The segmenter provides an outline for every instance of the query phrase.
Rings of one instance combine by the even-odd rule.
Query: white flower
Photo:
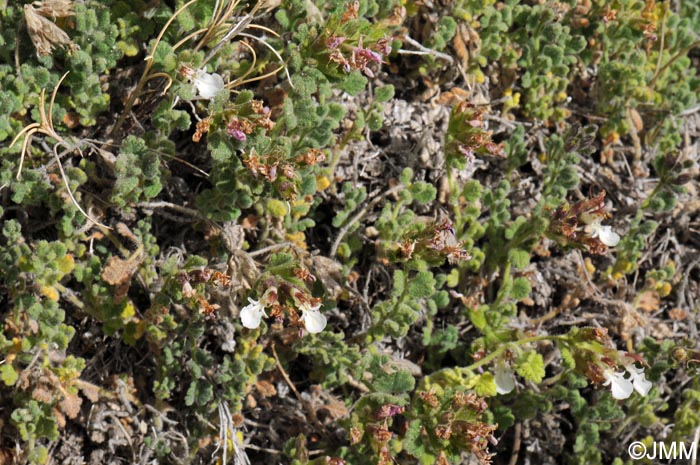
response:
[[[624,372],[617,373],[610,369],[606,369],[603,374],[606,380],[603,384],[605,386],[611,385],[612,395],[614,399],[626,399],[630,396],[634,389],[633,383],[624,377]]]
[[[644,396],[648,393],[652,386],[652,383],[645,378],[644,371],[642,368],[637,368],[632,364],[628,364],[630,365],[625,365],[625,369],[630,373],[634,389],[641,395]]]
[[[601,225],[601,221],[600,218],[591,218],[589,214],[582,218],[587,224],[585,228],[586,233],[592,238],[598,237],[601,242],[607,246],[614,247],[620,242],[620,236],[612,230],[612,227],[607,225],[605,226]]]
[[[257,301],[249,297],[248,300],[250,304],[241,309],[240,314],[241,321],[244,327],[251,329],[256,329],[260,324],[261,320],[263,316],[267,316],[264,310],[264,306],[262,305],[260,301]]]
[[[513,373],[501,359],[496,366],[495,371],[495,381],[497,389],[496,389],[498,394],[506,394],[512,391],[515,387],[515,378]]]
[[[312,334],[322,332],[328,322],[325,316],[319,312],[320,304],[312,307],[309,303],[305,302],[300,305],[300,309],[302,312],[300,319],[304,324],[307,331]]]
[[[620,240],[620,236],[612,230],[612,226],[603,226],[598,221],[588,226],[591,228],[590,236],[593,238],[598,237],[602,243],[610,247],[614,247],[618,244]]]
[[[200,96],[206,99],[211,99],[224,88],[224,80],[218,73],[207,73],[205,68],[204,70],[197,70],[194,75],[193,81],[194,85]]]

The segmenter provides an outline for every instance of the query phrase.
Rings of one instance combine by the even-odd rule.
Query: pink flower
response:
[[[231,136],[240,141],[246,141],[247,137],[245,133],[239,129],[235,128],[227,127],[227,133]]]
[[[346,40],[346,37],[340,37],[332,36],[326,40],[326,47],[330,49],[334,49],[336,48]]]

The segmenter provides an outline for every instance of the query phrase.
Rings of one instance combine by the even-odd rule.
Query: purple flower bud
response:
[[[326,44],[327,48],[331,49],[335,49],[336,48],[346,40],[346,37],[340,37],[332,36],[326,40]]]
[[[468,163],[472,163],[475,157],[473,151],[468,147],[464,145],[458,145],[458,150],[464,155],[468,162]]]
[[[231,136],[240,141],[246,141],[247,137],[245,133],[239,129],[234,127],[227,127],[227,133]]]
[[[369,49],[359,47],[355,49],[355,54],[362,57],[374,62],[381,63],[382,61],[382,55],[376,52]]]

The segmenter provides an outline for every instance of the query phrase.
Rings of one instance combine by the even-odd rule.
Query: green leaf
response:
[[[290,27],[290,20],[286,11],[286,10],[282,9],[278,9],[275,13],[275,18],[278,22],[283,30],[288,30]]]
[[[191,382],[186,394],[185,398],[185,402],[186,406],[193,406],[197,397],[197,383],[198,382],[194,381],[192,382]]]
[[[394,95],[395,91],[393,85],[390,84],[385,86],[379,87],[375,89],[375,101],[381,103],[389,101]]]
[[[512,266],[517,269],[522,269],[528,266],[530,261],[530,257],[528,252],[524,250],[520,249],[511,249],[508,254],[508,259]]]
[[[266,208],[269,213],[274,217],[279,218],[283,218],[288,212],[288,207],[286,203],[276,199],[269,199],[266,204]]]
[[[451,288],[453,288],[457,286],[459,282],[460,276],[459,269],[457,268],[453,268],[447,276],[446,285]]]
[[[287,265],[293,265],[294,258],[290,254],[282,253],[276,253],[271,256],[270,261],[268,267],[277,267]]]
[[[573,369],[576,365],[575,360],[571,351],[567,347],[560,347],[560,352],[562,359],[562,365],[566,368]]]
[[[406,281],[405,273],[401,270],[394,270],[393,280],[392,297],[398,297],[402,295],[405,289]]]
[[[355,96],[365,89],[368,81],[359,71],[355,70],[346,76],[346,77],[340,84],[340,88],[351,96]]]
[[[419,272],[409,285],[409,289],[408,291],[410,296],[416,299],[430,296],[434,291],[436,282],[433,276],[432,272],[427,271],[423,272]]]
[[[641,223],[638,227],[640,234],[647,236],[651,234],[658,228],[658,224],[657,222],[652,220],[648,220]]]
[[[496,396],[497,392],[497,388],[494,375],[488,372],[482,374],[478,376],[474,385],[474,389],[477,395],[484,397],[491,397]]]
[[[511,427],[515,422],[515,417],[511,409],[505,406],[496,406],[492,408],[494,416],[494,422],[498,424],[499,430],[503,431]]]
[[[164,41],[158,42],[158,44],[153,54],[153,60],[154,64],[159,64],[162,66],[163,70],[167,72],[172,71],[176,68],[177,64],[177,58],[173,50],[172,46]]]
[[[414,174],[413,170],[409,167],[405,167],[402,171],[402,172],[399,178],[400,182],[405,185],[409,185],[412,179]]]
[[[415,384],[415,380],[409,371],[400,370],[393,373],[380,376],[373,382],[373,386],[377,391],[385,393],[404,393],[413,390]]]
[[[411,422],[402,442],[403,448],[406,452],[414,457],[423,459],[427,457],[431,460],[426,463],[434,463],[435,457],[430,454],[423,440],[423,423],[419,420],[415,420]]]
[[[540,383],[545,375],[544,361],[541,355],[533,350],[524,353],[518,357],[515,367],[517,373],[526,380],[535,383]]]
[[[412,194],[415,202],[421,205],[424,205],[432,201],[436,198],[437,192],[436,188],[432,185],[424,182],[417,182],[412,184],[409,190]]]
[[[377,111],[372,111],[369,115],[367,119],[367,125],[370,131],[377,131],[381,129],[383,124],[383,116],[381,112]]]
[[[18,375],[11,364],[6,363],[0,366],[0,379],[8,386],[13,386],[18,379]]]
[[[480,307],[480,308],[469,311],[469,317],[471,322],[477,329],[482,330],[486,327],[487,323],[484,309]]]
[[[528,279],[524,277],[518,277],[514,279],[511,293],[511,297],[517,300],[521,300],[529,296],[531,291],[531,287]]]
[[[470,202],[475,202],[481,197],[482,193],[482,186],[477,180],[471,180],[464,184],[463,193],[464,197]]]

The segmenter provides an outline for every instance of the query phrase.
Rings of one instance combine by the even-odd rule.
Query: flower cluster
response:
[[[182,296],[187,299],[193,299],[197,304],[202,314],[209,318],[213,317],[216,312],[220,307],[219,305],[210,303],[202,292],[195,287],[202,284],[226,288],[231,286],[231,278],[222,272],[206,268],[198,270],[194,270],[187,273],[181,273],[177,276],[177,280],[181,287]]]
[[[484,399],[479,397],[473,392],[457,391],[452,397],[451,401],[447,405],[447,410],[440,414],[440,422],[435,429],[435,435],[441,440],[459,444],[463,447],[465,446],[476,457],[480,464],[485,465],[491,464],[494,454],[489,452],[488,445],[497,445],[498,441],[493,434],[499,426],[482,421],[482,416],[488,410],[488,405]]]
[[[504,156],[503,143],[496,143],[492,141],[492,133],[488,131],[484,117],[484,110],[466,101],[462,101],[454,106],[450,117],[448,141],[445,150],[450,160],[461,169],[472,164],[476,156],[492,156],[500,158]]]
[[[251,329],[255,329],[259,327],[263,317],[267,317],[266,308],[272,308],[271,315],[281,317],[287,307],[283,307],[279,302],[278,291],[276,287],[270,287],[258,301],[250,297],[248,299],[249,304],[244,307],[240,310],[239,316],[244,327]],[[321,306],[320,299],[316,299],[307,297],[301,292],[293,292],[294,300],[301,315],[294,314],[295,319],[302,323],[307,331],[312,334],[320,333],[325,327],[327,323],[327,319],[320,311]]]
[[[264,106],[263,101],[253,100],[250,104],[251,115],[243,116],[239,115],[231,117],[226,126],[226,130],[229,135],[240,141],[247,141],[247,136],[251,134],[255,128],[260,127],[268,131],[274,127],[274,123],[270,118],[271,112],[268,106]]]
[[[478,108],[465,100],[455,107],[454,112],[461,115],[461,121],[465,129],[465,133],[463,139],[458,146],[458,151],[470,162],[472,161],[475,153],[486,155],[487,154],[500,157],[504,156],[504,149],[502,144],[497,144],[491,140],[491,132],[487,131],[486,124],[484,120],[484,109]]]
[[[464,248],[464,242],[458,242],[456,238],[456,232],[450,220],[444,217],[441,222],[435,225],[433,232],[433,236],[428,243],[428,247],[445,255],[448,259],[449,263],[453,264],[459,261],[472,259],[470,255]]]
[[[294,160],[298,163],[303,164],[311,166],[324,162],[326,158],[325,154],[320,150],[315,148],[311,148],[303,154],[296,156],[298,157]]]
[[[444,218],[418,234],[413,234],[405,238],[398,246],[398,251],[403,259],[411,259],[414,255],[418,255],[422,258],[433,261],[437,260],[443,262],[446,257],[450,264],[465,260],[471,259],[470,254],[466,251],[464,242],[457,241],[456,232],[451,221],[446,218]]]
[[[567,357],[575,363],[575,370],[589,378],[593,383],[610,387],[614,399],[627,399],[635,391],[644,396],[648,394],[652,386],[651,382],[646,379],[643,368],[639,368],[636,364],[645,365],[645,361],[640,355],[619,351],[611,346],[611,341],[605,328],[576,328],[566,336],[557,336],[557,341],[562,351],[571,354]],[[506,350],[505,354],[496,361],[493,371],[497,394],[507,394],[513,391],[515,387],[515,374],[508,364],[513,358],[513,354]],[[518,373],[524,376],[523,367],[519,365]],[[525,371],[532,367],[528,366]]]
[[[558,238],[561,242],[586,247],[590,253],[599,254],[605,253],[608,247],[614,247],[620,242],[620,236],[613,231],[611,226],[602,225],[602,221],[611,215],[606,211],[604,199],[606,194],[603,190],[601,193],[592,198],[577,202],[572,205],[566,204],[558,208],[553,214],[549,229],[550,234]]]
[[[608,359],[606,366],[596,365],[591,365],[589,374],[595,381],[599,382],[604,386],[610,386],[613,398],[621,400],[627,399],[631,395],[633,391],[637,391],[640,395],[644,396],[648,394],[652,386],[651,382],[647,380],[644,374],[644,369],[635,367],[635,360],[629,357],[625,357],[624,371],[616,371],[616,364]],[[507,394],[513,391],[515,387],[515,375],[511,368],[507,366],[505,362],[501,360],[497,364],[494,370],[494,376],[498,394]],[[626,377],[627,372],[630,376]]]
[[[331,36],[326,41],[326,46],[331,52],[329,57],[330,61],[341,65],[344,71],[348,73],[352,70],[359,70],[364,73],[367,77],[374,78],[374,72],[368,67],[372,63],[383,63],[383,57],[391,52],[390,38],[383,38],[377,41],[372,47],[363,47],[363,42],[361,36],[358,42],[358,46],[354,47],[350,47],[350,53],[346,56],[341,49],[341,45],[346,41],[346,37]]]
[[[265,156],[257,155],[254,150],[243,160],[246,167],[251,171],[254,176],[262,175],[270,182],[275,182],[280,174],[288,179],[292,179],[295,175],[295,169],[291,164],[285,163],[281,163],[278,157],[273,154]]]
[[[600,242],[609,247],[614,247],[620,242],[620,237],[617,233],[613,231],[611,226],[607,225],[602,225],[601,222],[602,218],[600,216],[596,217],[585,213],[580,216],[581,218],[586,225],[584,230],[588,236],[593,239],[598,238]]]
[[[300,304],[299,310],[303,313],[299,320],[303,322],[306,329],[310,334],[320,333],[325,327],[327,323],[326,317],[319,311],[321,304],[312,305],[307,302]]]
[[[630,357],[628,353],[623,359],[623,366],[625,370],[618,372],[613,368],[609,366],[603,369],[603,376],[605,380],[602,384],[611,388],[613,398],[622,400],[629,398],[633,391],[637,391],[640,395],[645,396],[651,389],[652,383],[646,379],[643,368],[637,368],[635,364],[636,358]],[[625,371],[629,374],[629,378],[625,378]]]

